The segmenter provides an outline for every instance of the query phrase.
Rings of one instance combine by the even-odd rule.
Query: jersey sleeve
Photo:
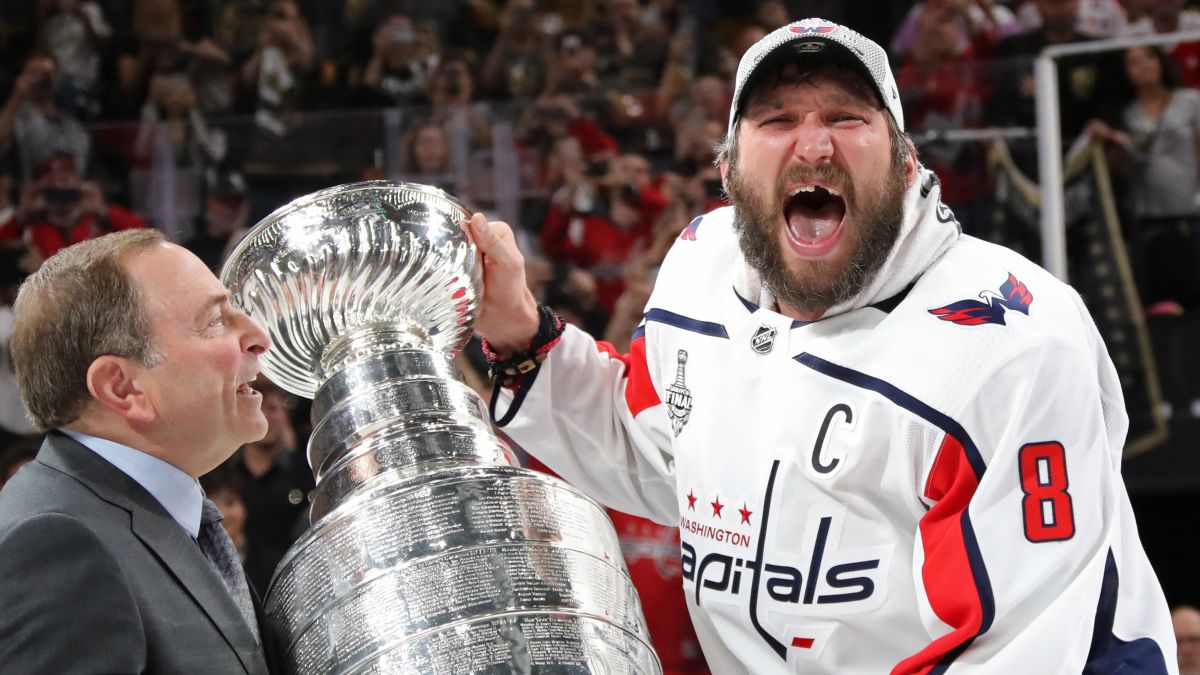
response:
[[[541,365],[523,397],[503,390],[496,404],[497,412],[514,416],[503,428],[509,436],[561,477],[609,507],[667,524],[678,522],[670,426],[655,385],[647,357],[646,336],[636,334],[628,354],[619,354],[609,344],[597,341],[570,324],[561,339]]]
[[[7,581],[0,586],[0,666],[1,672],[107,674],[137,673],[145,671],[146,644],[137,605],[117,563],[92,531],[71,516],[51,513],[38,516],[15,527],[0,541],[0,577]]]
[[[1174,645],[1164,599],[1140,544],[1120,474],[1120,459],[1127,425],[1115,373],[1097,335],[1076,345],[1060,337],[1041,339],[1018,351],[984,378],[956,422],[948,428],[928,473],[923,497],[930,508],[918,526],[913,569],[923,621],[930,635],[929,645],[894,668],[894,673],[976,673],[1021,672],[1056,673],[1175,672]]]

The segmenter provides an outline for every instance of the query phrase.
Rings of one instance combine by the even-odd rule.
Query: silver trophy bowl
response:
[[[266,601],[266,613],[290,673],[362,673],[596,673],[636,675],[661,673],[613,527],[602,507],[562,481],[518,467],[511,449],[494,434],[485,403],[466,385],[450,360],[469,339],[481,283],[476,251],[462,229],[470,214],[457,200],[441,190],[421,185],[376,181],[334,187],[294,200],[258,223],[234,249],[221,274],[236,304],[267,328],[273,344],[262,360],[266,376],[290,392],[313,399],[308,461],[317,479],[311,509],[312,527],[293,545],[275,572]]]

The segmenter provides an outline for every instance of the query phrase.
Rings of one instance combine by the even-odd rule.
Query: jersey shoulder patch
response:
[[[978,299],[969,298],[927,310],[942,320],[965,326],[988,324],[1006,325],[1005,315],[1009,310],[1028,315],[1034,298],[1027,286],[1010,272],[999,288],[999,292],[992,289],[983,289],[978,294]]]

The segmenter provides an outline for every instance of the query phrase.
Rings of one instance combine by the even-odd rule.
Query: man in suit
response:
[[[241,444],[259,439],[267,431],[259,394],[250,387],[270,339],[251,318],[231,306],[227,291],[197,257],[151,230],[131,230],[80,243],[50,258],[22,287],[16,303],[12,351],[22,395],[36,424],[48,434],[36,460],[21,469],[0,494],[0,673],[267,673],[267,667],[254,608],[235,557],[210,552],[221,535],[196,479],[222,462]]]

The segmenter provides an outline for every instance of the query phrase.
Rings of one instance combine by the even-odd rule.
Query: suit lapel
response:
[[[256,672],[246,656],[255,652],[257,646],[251,633],[215,568],[209,563],[193,539],[165,512],[160,514],[140,509],[133,511],[132,527],[134,533],[147,547],[151,549],[213,621],[242,661],[248,672]]]
[[[249,673],[263,672],[262,654],[216,569],[204,556],[196,542],[141,485],[99,456],[67,436],[50,432],[37,459],[49,466],[69,474],[87,485],[102,499],[130,512],[132,532],[163,564],[214,623]]]

